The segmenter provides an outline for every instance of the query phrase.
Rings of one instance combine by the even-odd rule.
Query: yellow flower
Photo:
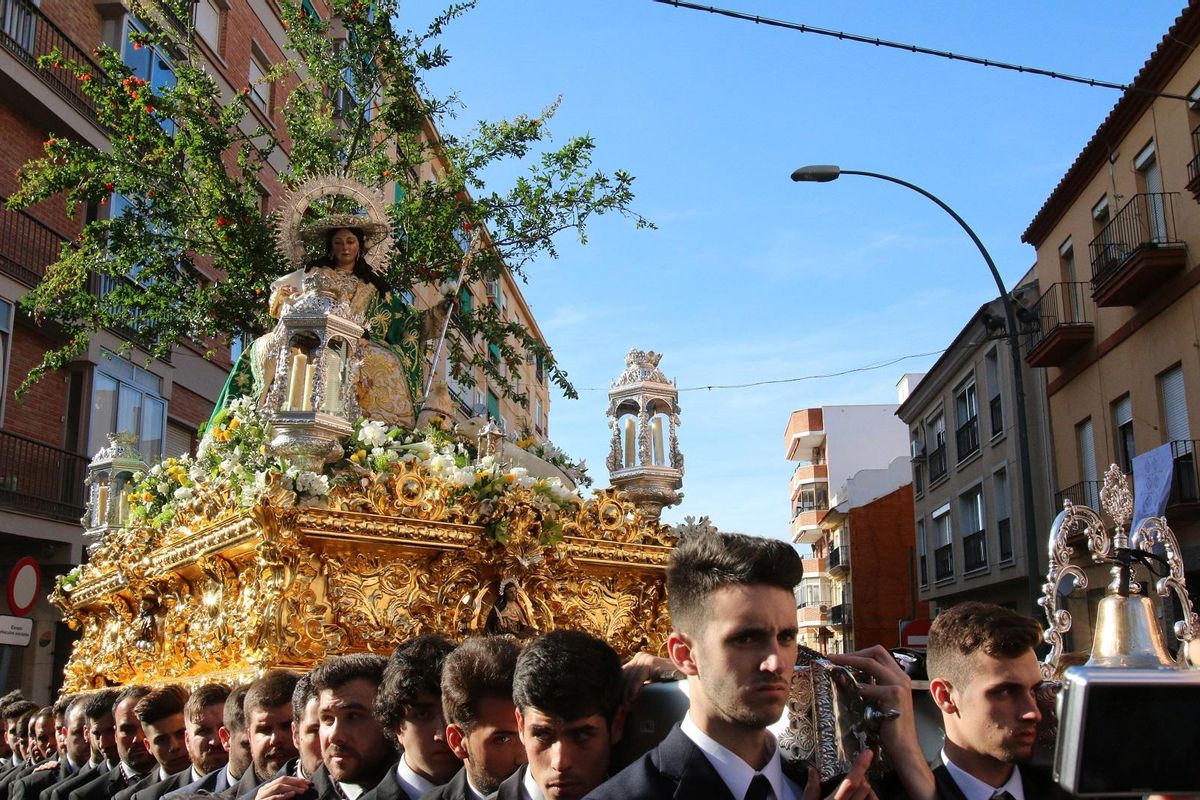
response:
[[[350,460],[357,463],[362,463],[365,459],[367,454],[365,449],[360,449],[351,456]]]
[[[515,444],[518,448],[527,449],[535,443],[535,439],[531,437],[526,437],[516,441]]]
[[[148,491],[143,492],[141,499],[145,503],[150,503],[153,499],[153,495]]]
[[[240,425],[240,418],[234,417],[227,425],[228,430],[232,432],[237,429]]]

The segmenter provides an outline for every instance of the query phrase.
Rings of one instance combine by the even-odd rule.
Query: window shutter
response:
[[[1117,427],[1119,427],[1132,421],[1132,409],[1130,395],[1125,395],[1114,404],[1114,421]]]
[[[1164,427],[1168,441],[1177,441],[1190,440],[1191,436],[1187,410],[1186,397],[1182,368],[1177,366],[1162,374],[1160,381],[1160,389],[1162,397],[1163,419]]]
[[[1097,481],[1097,475],[1093,428],[1093,422],[1090,417],[1077,426],[1077,438],[1083,481]]]

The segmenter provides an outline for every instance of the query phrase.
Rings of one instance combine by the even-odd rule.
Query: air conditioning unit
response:
[[[910,441],[910,452],[912,460],[917,460],[923,458],[925,454],[925,447],[923,442],[916,440]]]

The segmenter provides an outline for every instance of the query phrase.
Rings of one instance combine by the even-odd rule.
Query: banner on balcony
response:
[[[1134,509],[1132,530],[1136,530],[1144,519],[1154,516],[1162,516],[1165,512],[1172,485],[1174,465],[1171,443],[1167,443],[1135,457],[1132,462],[1134,483]]]

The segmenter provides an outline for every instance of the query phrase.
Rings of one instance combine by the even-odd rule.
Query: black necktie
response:
[[[1011,794],[1007,791],[1003,790],[999,790],[992,795],[992,800],[1015,800]]]
[[[752,780],[744,796],[744,800],[766,800],[772,791],[770,783],[764,774],[756,774]]]

